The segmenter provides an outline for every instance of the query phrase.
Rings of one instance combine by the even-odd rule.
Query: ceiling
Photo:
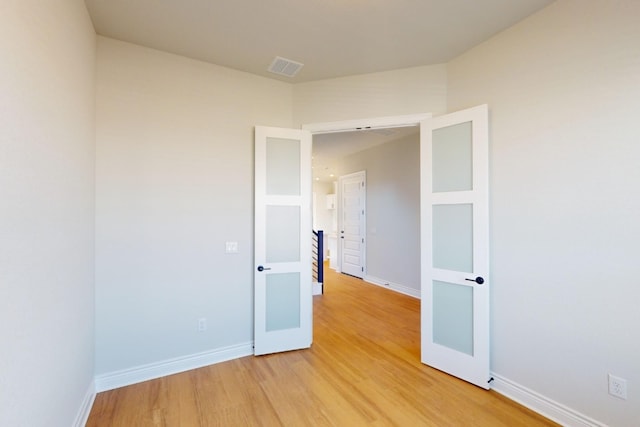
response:
[[[553,0],[85,0],[96,31],[101,35],[259,75],[295,83],[425,65],[444,63],[549,4]],[[283,77],[266,71],[277,55],[305,64],[295,77]]]

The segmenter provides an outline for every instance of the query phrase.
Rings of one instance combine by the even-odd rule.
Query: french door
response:
[[[417,124],[416,117],[420,116],[421,138],[421,336],[422,362],[486,389],[490,388],[489,345],[489,292],[490,288],[488,210],[488,107],[485,105],[434,118],[422,115],[310,125],[305,128],[319,131],[346,130],[361,127],[384,127]],[[311,229],[311,135],[307,130],[256,127],[255,154],[255,355],[310,347],[312,340]]]
[[[490,281],[489,272],[488,189],[488,107],[485,105],[422,121],[421,126],[421,305],[422,362],[486,389],[490,388],[489,341],[489,299]]]
[[[254,354],[258,355],[310,347],[312,340],[312,285],[311,236],[312,232],[311,189],[311,133],[303,130],[266,127],[255,127],[255,182],[254,269]]]

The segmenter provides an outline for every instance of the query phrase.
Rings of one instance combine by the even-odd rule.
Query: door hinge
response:
[[[364,238],[360,239],[362,240],[362,243],[364,243]]]
[[[361,267],[361,271],[364,272],[364,267]]]

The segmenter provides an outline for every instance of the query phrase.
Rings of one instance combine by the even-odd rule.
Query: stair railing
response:
[[[316,231],[312,230],[313,233],[312,238],[312,272],[313,282],[320,285],[321,293],[323,293],[323,281],[324,277],[323,264],[323,257],[324,252],[323,243],[323,231],[321,230]]]

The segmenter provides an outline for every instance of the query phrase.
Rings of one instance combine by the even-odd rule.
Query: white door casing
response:
[[[310,347],[312,340],[312,279],[311,242],[312,224],[311,135],[309,131],[290,129],[255,126],[255,169],[254,282],[254,354],[259,355]]]
[[[338,242],[340,249],[340,272],[360,278],[364,278],[364,271],[366,251],[366,178],[366,171],[361,171],[339,177],[339,188],[340,200],[338,208],[339,216],[339,231]]]
[[[488,107],[484,105],[427,120],[421,123],[421,340],[422,362],[486,389],[490,389],[489,306],[490,276],[489,271],[488,160]]]

